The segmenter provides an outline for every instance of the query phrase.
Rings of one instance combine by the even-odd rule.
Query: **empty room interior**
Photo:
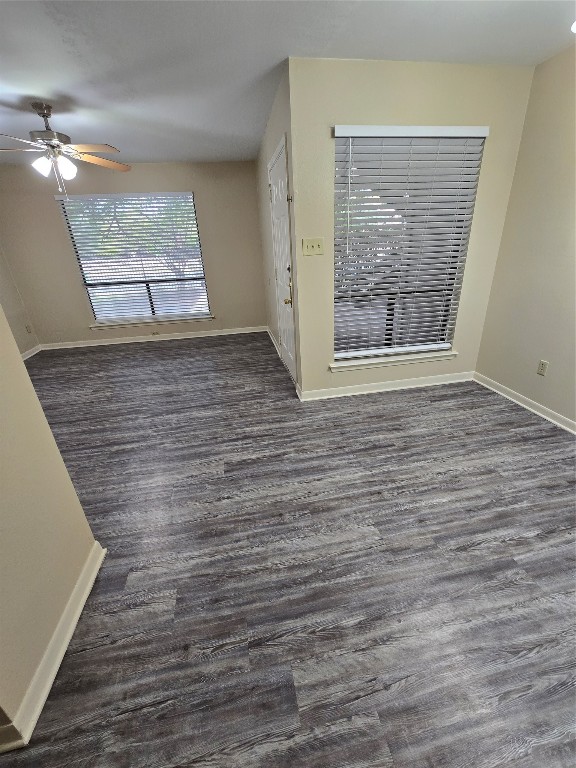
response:
[[[0,768],[572,768],[576,765],[575,626],[576,241],[575,4],[567,0],[68,0],[18,2],[0,3]]]

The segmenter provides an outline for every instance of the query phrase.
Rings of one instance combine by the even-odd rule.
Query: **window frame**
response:
[[[137,193],[126,192],[72,195],[56,195],[55,199],[59,204],[61,212],[76,258],[86,296],[94,319],[90,325],[92,329],[150,324],[182,322],[196,322],[214,319],[210,306],[203,253],[196,209],[196,202],[194,192],[157,193],[153,192]],[[184,199],[190,198],[198,240],[198,246],[202,271],[202,276],[155,278],[133,280],[127,279],[94,281],[87,279],[83,262],[76,243],[73,226],[66,209],[66,203],[72,200],[91,200],[123,198],[135,199],[140,198],[149,199],[160,198],[165,199],[171,197]],[[152,314],[146,315],[122,316],[104,318],[97,315],[89,288],[124,286],[146,286],[146,293]],[[150,285],[188,283],[199,282],[204,284],[208,312],[198,313],[165,313],[156,314]]]
[[[403,350],[400,346],[383,348],[369,348],[338,351],[334,347],[333,360],[329,367],[333,372],[386,365],[393,365],[449,359],[457,356],[453,343],[455,328],[450,340],[442,343],[436,343],[406,346]],[[482,150],[489,133],[489,126],[389,126],[367,125],[336,125],[333,129],[333,137],[342,139],[365,138],[407,138],[411,139],[430,138],[440,139],[449,138],[483,139]],[[466,245],[463,263],[465,266],[468,248]],[[338,178],[334,175],[335,195]],[[334,285],[334,294],[337,289],[336,279]],[[336,334],[333,341],[336,348]],[[478,181],[475,194],[478,188]]]

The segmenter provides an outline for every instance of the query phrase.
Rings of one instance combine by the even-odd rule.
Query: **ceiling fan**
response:
[[[64,181],[72,179],[76,176],[77,169],[72,160],[81,161],[120,171],[130,171],[129,165],[97,156],[89,153],[96,152],[103,154],[109,154],[120,150],[107,144],[72,144],[69,136],[52,130],[48,120],[52,114],[52,105],[35,101],[31,105],[34,110],[44,121],[45,130],[30,131],[30,141],[6,134],[0,134],[1,136],[28,144],[31,148],[14,148],[0,149],[0,153],[14,151],[42,153],[31,165],[39,172],[47,178],[53,168],[60,190],[65,192]]]

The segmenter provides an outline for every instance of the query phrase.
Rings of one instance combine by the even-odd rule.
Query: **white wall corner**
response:
[[[501,395],[551,422],[560,427],[572,433],[576,433],[576,422],[552,410],[493,380],[475,371],[473,378],[475,382]]]
[[[5,748],[12,749],[28,744],[35,726],[48,696],[83,609],[107,551],[95,540],[64,610],[13,721],[13,726],[20,736],[20,742]]]

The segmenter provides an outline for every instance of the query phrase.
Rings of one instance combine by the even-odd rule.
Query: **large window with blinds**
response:
[[[105,323],[210,317],[210,313],[193,193],[178,194],[119,194],[58,197],[77,257],[84,283],[96,321]]]
[[[452,344],[483,150],[487,128],[419,128],[336,126],[335,131],[336,156],[335,173],[335,280],[334,305],[336,359],[449,350]]]

